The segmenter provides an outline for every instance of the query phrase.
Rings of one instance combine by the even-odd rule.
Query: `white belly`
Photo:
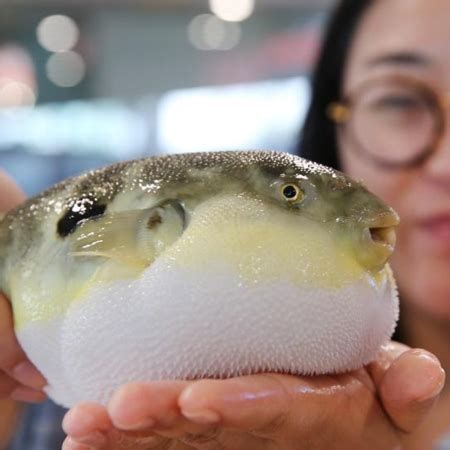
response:
[[[387,267],[382,281],[375,286],[372,278],[365,274],[347,286],[339,288],[305,288],[288,280],[246,281],[219,263],[210,264],[200,272],[195,267],[177,266],[170,259],[160,258],[137,280],[121,280],[92,288],[84,300],[72,303],[65,315],[42,322],[32,322],[17,330],[20,342],[31,359],[42,371],[49,381],[47,392],[53,400],[65,406],[70,406],[82,400],[96,401],[105,404],[115,388],[126,382],[140,380],[180,379],[204,377],[225,377],[263,371],[278,371],[305,374],[346,371],[357,368],[371,360],[380,346],[391,337],[398,314],[398,303],[394,282]]]

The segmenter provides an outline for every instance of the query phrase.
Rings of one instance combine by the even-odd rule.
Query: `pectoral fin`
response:
[[[71,245],[71,255],[75,257],[97,257],[106,258],[130,267],[143,269],[151,264],[163,251],[180,237],[185,227],[185,216],[183,207],[177,200],[171,200],[152,208],[148,209],[106,213],[101,216],[81,222],[76,231],[70,235]]]

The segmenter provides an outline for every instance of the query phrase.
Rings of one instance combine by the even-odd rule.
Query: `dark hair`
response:
[[[334,123],[326,116],[326,110],[329,103],[340,99],[342,83],[348,53],[358,24],[367,8],[372,4],[373,0],[342,0],[337,7],[331,17],[325,35],[322,48],[312,80],[312,96],[310,105],[296,153],[306,158],[334,168],[339,169],[338,150]]]

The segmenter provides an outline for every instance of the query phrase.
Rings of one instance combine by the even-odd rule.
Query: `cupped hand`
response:
[[[0,292],[0,399],[8,397],[21,401],[36,402],[43,400],[45,396],[41,390],[45,385],[45,380],[42,376],[27,358],[16,339],[14,332],[12,311],[10,302]],[[23,201],[26,197],[23,193],[17,186],[4,172],[0,171],[0,216]]]
[[[66,415],[63,426],[68,436],[63,446],[64,450],[102,449],[107,450],[161,450],[165,449],[178,450],[198,449],[211,450],[328,450],[348,448],[354,450],[381,450],[398,449],[404,436],[414,431],[435,402],[444,384],[445,375],[437,359],[425,350],[413,349],[391,342],[381,350],[376,361],[364,368],[348,374],[332,376],[304,377],[276,374],[261,374],[222,380],[172,381],[128,384],[117,390],[107,407],[92,403],[86,403],[75,406]]]

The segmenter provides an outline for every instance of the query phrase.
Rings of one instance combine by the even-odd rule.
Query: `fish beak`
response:
[[[399,217],[393,210],[388,212],[381,214],[368,222],[364,223],[359,238],[359,243],[357,252],[359,261],[368,269],[378,271],[382,269],[393,252],[396,244],[396,233],[395,229],[399,222]]]

